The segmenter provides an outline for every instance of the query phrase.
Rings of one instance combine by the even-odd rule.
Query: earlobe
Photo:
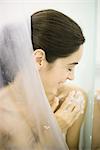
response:
[[[33,53],[33,55],[35,59],[37,66],[39,70],[43,67],[45,59],[45,52],[41,49],[36,49]]]

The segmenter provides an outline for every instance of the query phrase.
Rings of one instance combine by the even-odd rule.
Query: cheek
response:
[[[58,69],[52,74],[52,78],[53,84],[57,84],[58,86],[58,83],[63,82],[65,80],[66,76],[66,70],[62,69]]]
[[[58,79],[62,81],[62,82],[66,79],[67,73],[66,68],[64,69],[62,68],[58,73]]]
[[[60,78],[59,75],[55,74],[52,74],[48,80],[49,80],[49,82],[52,86],[56,85],[59,81]]]
[[[47,78],[47,83],[51,88],[55,88],[59,85],[58,84],[60,81],[61,76],[58,72],[52,71],[53,72],[49,72]]]
[[[54,86],[55,87],[56,85],[57,87],[60,82],[64,82],[64,81],[66,78],[66,68],[64,66],[64,64],[63,66],[60,62],[60,64],[56,65],[50,70],[49,70],[47,74],[47,78],[49,85]]]

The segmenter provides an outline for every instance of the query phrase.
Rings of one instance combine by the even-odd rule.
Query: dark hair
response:
[[[62,57],[66,57],[70,55],[74,52],[78,50],[79,46],[84,43],[85,40],[81,29],[77,23],[75,22],[70,18],[62,13],[55,10],[50,9],[46,10],[38,11],[31,16],[31,28],[32,32],[31,34],[32,38],[32,42],[34,50],[38,49],[42,49],[44,50],[46,54],[46,58],[48,62],[52,62],[56,60],[57,58]]]

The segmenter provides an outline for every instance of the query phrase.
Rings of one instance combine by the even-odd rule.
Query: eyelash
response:
[[[67,69],[70,71],[72,71],[72,69]]]
[[[73,70],[71,69],[67,69],[71,72]]]
[[[70,68],[66,68],[67,70],[71,72],[73,70]]]
[[[70,68],[66,67],[67,71],[71,72],[72,71],[74,70],[74,67],[68,67]]]

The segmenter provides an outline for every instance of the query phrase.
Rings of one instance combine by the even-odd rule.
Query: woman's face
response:
[[[42,59],[43,54],[41,57],[41,60],[39,60],[39,57],[38,55],[38,58],[36,58],[38,61],[38,66],[41,79],[47,96],[48,96],[49,99],[51,99],[56,95],[57,91],[58,88],[67,80],[73,80],[74,78],[74,74],[75,66],[78,64],[81,57],[82,56],[83,46],[81,45],[78,51],[77,51],[68,57],[60,58],[53,62],[54,63],[49,63],[45,60],[47,59]],[[40,56],[41,54],[39,53]]]

